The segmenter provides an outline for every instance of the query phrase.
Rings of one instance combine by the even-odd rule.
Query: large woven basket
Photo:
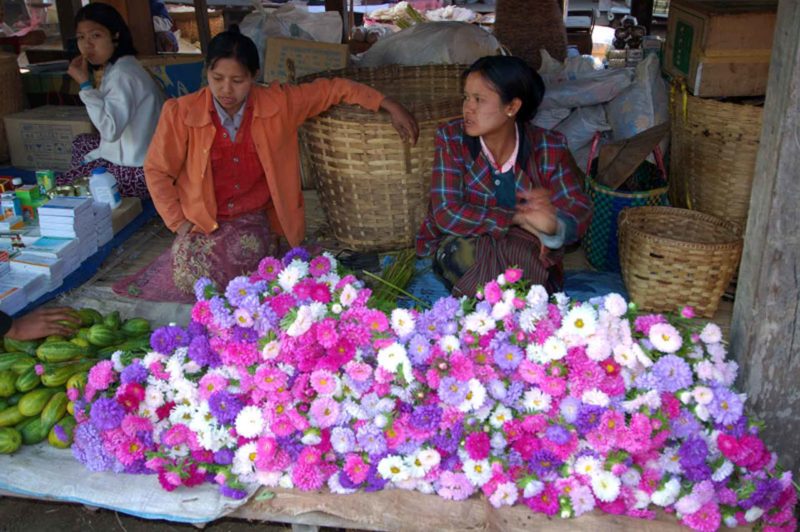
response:
[[[24,110],[24,96],[21,77],[17,61],[16,54],[0,53],[0,77],[3,81],[0,84],[0,162],[9,160],[9,147],[3,118],[7,115]]]
[[[668,207],[638,207],[623,211],[619,217],[620,259],[623,278],[630,298],[644,310],[661,311],[677,311],[680,306],[691,305],[700,316],[712,317],[717,309],[720,299],[738,266],[742,251],[743,242],[734,224],[710,215],[691,210]]]
[[[673,192],[671,196],[673,205],[685,206],[735,223],[738,233],[743,234],[746,226],[762,123],[763,107],[730,103],[685,94],[674,99],[672,118],[670,181]]]
[[[320,199],[335,238],[346,247],[357,251],[397,249],[411,246],[428,207],[434,152],[435,131],[440,124],[461,115],[462,74],[464,67],[456,65],[392,66],[376,68],[350,68],[306,76],[298,82],[310,81],[319,77],[341,77],[364,83],[400,101],[416,116],[421,131],[416,147],[402,142],[387,113],[375,113],[352,105],[339,105],[305,123],[301,130],[303,155],[313,176]]]
[[[180,30],[182,38],[190,42],[199,42],[199,33],[195,11],[182,11],[180,12],[171,12],[170,16],[178,29]],[[222,11],[217,11],[209,10],[208,15],[210,34],[212,38],[224,30],[224,21]]]

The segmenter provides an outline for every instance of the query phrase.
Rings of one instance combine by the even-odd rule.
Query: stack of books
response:
[[[83,197],[57,197],[38,208],[39,224],[41,236],[61,238],[78,238],[78,252],[81,263],[97,251],[97,232],[94,226],[94,211],[91,198]]]
[[[0,280],[0,310],[8,314],[12,315],[23,309],[28,303],[23,290],[15,286],[7,286],[4,278],[3,280]]]
[[[8,274],[0,278],[0,291],[5,291],[13,288],[17,288],[21,290],[25,297],[25,305],[36,300],[49,291],[49,280],[47,276],[43,274],[23,271],[13,271]]]
[[[63,261],[63,271],[65,277],[80,267],[82,261],[79,252],[79,240],[71,238],[60,238],[45,236],[38,237],[24,238],[25,246],[24,251],[38,255],[53,257]]]
[[[10,272],[10,263],[9,265],[10,258],[10,254],[8,250],[4,249],[0,249],[0,279],[6,275]]]
[[[93,203],[94,215],[94,223],[97,235],[97,243],[98,247],[101,247],[109,242],[113,239],[114,233],[112,223],[112,210],[110,205],[106,203],[95,202]]]
[[[46,277],[46,291],[50,291],[56,289],[62,284],[64,275],[64,262],[57,257],[45,255],[40,255],[26,251],[23,251],[11,258],[10,265],[12,272],[18,272],[38,274],[44,274]]]

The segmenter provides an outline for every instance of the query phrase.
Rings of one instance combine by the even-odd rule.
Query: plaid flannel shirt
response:
[[[497,203],[491,165],[482,153],[479,138],[466,135],[463,128],[463,119],[457,119],[440,127],[437,131],[429,210],[417,236],[416,249],[419,255],[429,255],[436,251],[441,239],[447,235],[469,237],[487,234],[496,239],[504,237],[510,226],[515,210],[500,207]],[[567,227],[564,245],[577,241],[586,231],[591,215],[591,201],[584,193],[568,162],[568,151],[566,139],[562,134],[529,125],[520,126],[520,147],[514,168],[517,192],[539,187],[551,190],[551,201],[556,208],[558,217]]]

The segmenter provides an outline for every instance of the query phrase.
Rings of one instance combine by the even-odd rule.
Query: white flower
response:
[[[341,304],[337,303],[336,303],[332,305],[331,306],[331,312],[338,315],[339,314],[343,311],[343,308]]]
[[[298,309],[296,317],[292,324],[287,328],[286,334],[293,337],[299,337],[306,333],[314,323],[314,318],[312,310],[309,306],[303,305]]]
[[[432,448],[426,448],[419,451],[416,456],[419,461],[426,470],[426,472],[435,467],[439,464],[441,460],[441,456],[439,452]]]
[[[164,395],[160,390],[156,388],[151,386],[147,386],[145,390],[145,396],[144,403],[150,410],[155,410],[165,404]]]
[[[634,487],[638,485],[641,479],[641,474],[634,468],[629,468],[619,477],[624,485]]]
[[[675,505],[675,510],[679,513],[683,515],[689,515],[694,513],[698,511],[702,505],[697,497],[693,497],[689,495],[687,495],[678,499]]]
[[[489,500],[493,507],[498,508],[502,506],[512,506],[516,501],[518,497],[518,491],[515,484],[512,482],[505,482],[498,485],[495,490],[489,498]]]
[[[483,335],[496,328],[496,323],[485,311],[477,311],[472,313],[471,313],[464,318],[464,330],[471,331],[478,333],[479,335]]]
[[[182,358],[174,355],[165,363],[165,368],[166,372],[170,375],[169,379],[171,383],[179,380],[183,378],[183,371]]]
[[[491,315],[493,319],[498,320],[503,320],[507,316],[513,311],[513,304],[509,302],[505,301],[499,301],[493,306]]]
[[[584,403],[597,406],[604,407],[608,406],[610,401],[608,395],[600,390],[595,388],[588,390],[583,393],[581,399]]]
[[[123,364],[121,360],[122,351],[116,351],[111,355],[111,359],[114,371],[118,373],[122,372],[125,366]]]
[[[255,480],[259,485],[270,488],[273,488],[278,486],[280,479],[283,473],[280,471],[261,471],[259,470],[255,472]]]
[[[486,399],[487,393],[485,388],[478,379],[473,378],[468,381],[468,390],[466,398],[458,407],[461,412],[468,412],[479,409],[484,403]]]
[[[389,420],[387,416],[386,415],[382,413],[377,413],[373,419],[373,423],[379,428],[383,429],[384,428],[388,425]]]
[[[623,367],[632,368],[637,364],[637,358],[630,345],[619,344],[619,345],[614,346],[613,350],[614,360]]]
[[[291,292],[294,287],[302,277],[302,272],[299,268],[295,267],[295,262],[294,262],[288,266],[278,274],[278,283],[283,291],[287,292]]]
[[[695,414],[700,420],[704,422],[708,421],[710,415],[707,406],[698,404],[694,410]]]
[[[456,336],[452,335],[445,335],[440,339],[439,344],[444,351],[449,354],[459,349],[460,347],[460,342]]]
[[[619,318],[623,316],[627,311],[628,305],[624,298],[620,295],[616,293],[611,293],[606,295],[603,302],[603,306],[607,312],[613,316]]]
[[[426,475],[427,471],[418,457],[416,453],[407,457],[405,463],[410,476],[413,479],[418,479],[423,477]]]
[[[685,390],[678,394],[678,398],[681,403],[685,405],[686,405],[690,402],[692,398],[692,394],[689,391]]]
[[[280,344],[276,339],[265,344],[261,352],[262,359],[266,361],[274,359],[280,354]]]
[[[402,338],[407,336],[414,332],[415,322],[413,314],[409,310],[401,308],[395,308],[391,314],[391,326],[396,335]]]
[[[588,339],[587,343],[586,352],[587,357],[594,361],[599,362],[606,360],[612,353],[612,347],[607,337],[600,335],[594,335]]]
[[[582,456],[576,460],[573,468],[575,473],[591,477],[595,473],[601,470],[600,464],[598,460],[591,456]]]
[[[313,321],[317,322],[324,318],[327,314],[327,305],[316,301],[314,301],[309,304],[310,311]]]
[[[533,342],[529,342],[525,348],[527,359],[540,364],[545,364],[551,362],[545,354],[543,347]]]
[[[173,399],[176,403],[185,402],[191,404],[195,403],[198,396],[198,392],[197,389],[193,383],[185,379],[180,379],[172,383],[173,389]]]
[[[612,473],[604,470],[601,470],[596,472],[591,478],[591,483],[592,489],[598,499],[605,502],[612,502],[619,496],[621,484],[620,479]]]
[[[294,485],[290,474],[283,474],[279,480],[278,487],[285,489],[293,489]]]
[[[669,473],[678,474],[682,473],[682,468],[679,461],[679,458],[676,447],[667,447],[659,458],[658,462],[659,468]]]
[[[543,355],[547,362],[549,362],[563,359],[567,354],[568,350],[566,344],[560,339],[554,336],[550,336],[544,343],[542,347]]]
[[[569,297],[563,292],[559,292],[552,295],[555,300],[560,312],[563,314],[567,311],[570,301]]]
[[[694,399],[698,404],[703,405],[708,405],[713,399],[713,392],[710,388],[703,386],[696,386],[691,392]]]
[[[532,411],[545,412],[549,410],[551,406],[551,396],[540,389],[535,387],[525,392],[523,396],[523,406],[527,411],[532,412]]]
[[[352,285],[348,284],[342,290],[340,296],[340,302],[344,307],[348,307],[358,298],[358,293],[356,289]]]
[[[321,436],[317,430],[307,430],[300,439],[302,443],[307,446],[311,446],[318,445],[322,440]]]
[[[502,404],[498,404],[494,411],[490,417],[489,422],[492,427],[496,429],[501,429],[506,422],[513,420],[513,414],[511,410]]]
[[[142,360],[142,366],[148,367],[154,362],[165,360],[166,356],[154,351],[150,351],[144,356]]]
[[[673,353],[679,350],[682,345],[683,341],[679,332],[675,327],[667,323],[657,323],[650,328],[649,335],[649,340],[657,350],[666,353]]]
[[[541,312],[529,307],[527,307],[519,313],[518,317],[520,328],[525,332],[529,333],[534,332],[537,324],[542,318],[544,314]]]
[[[756,506],[752,506],[749,510],[746,511],[744,516],[746,521],[751,523],[757,521],[764,513],[763,509]]]
[[[545,288],[541,285],[532,285],[525,298],[526,303],[530,309],[539,314],[543,315],[546,313],[549,297]]]
[[[235,427],[238,434],[246,439],[254,438],[260,435],[264,428],[265,422],[261,410],[256,406],[251,405],[243,407],[235,418]]]
[[[728,528],[734,528],[738,527],[738,523],[737,518],[733,515],[726,515],[728,516],[723,516],[723,521]]]
[[[725,348],[722,343],[715,343],[713,344],[707,344],[706,349],[713,362],[720,362],[724,361],[727,353]]]
[[[700,334],[700,338],[704,343],[709,344],[714,344],[718,343],[722,341],[722,332],[719,326],[713,323],[707,323],[703,329]]]
[[[421,480],[417,482],[417,489],[420,493],[427,494],[431,494],[435,493],[434,487],[431,482],[421,481]]]
[[[507,284],[506,278],[503,272],[496,278],[496,281],[499,286],[503,286]]]
[[[491,448],[497,451],[503,451],[507,445],[507,441],[505,437],[502,432],[498,431],[493,433],[490,440],[490,444]]]
[[[722,482],[731,475],[734,469],[733,464],[729,460],[725,460],[713,473],[711,478],[715,482]]]
[[[255,461],[257,457],[257,450],[255,442],[250,442],[239,447],[235,452],[231,468],[231,472],[239,476],[241,480],[247,481],[252,478],[255,471]]]
[[[379,350],[377,357],[377,361],[380,367],[389,372],[396,373],[399,369],[403,372],[403,376],[407,383],[414,380],[411,371],[411,364],[404,346],[396,342],[388,346]]]
[[[380,460],[378,467],[378,472],[382,478],[392,482],[401,482],[410,478],[410,473],[406,465],[400,456],[390,455]]]
[[[463,470],[470,483],[477,487],[481,487],[492,478],[492,469],[488,460],[477,460],[466,459],[463,464]]]
[[[649,506],[650,502],[650,495],[646,492],[640,489],[633,489],[633,493],[635,498],[634,509],[645,509]]]
[[[639,363],[646,368],[647,368],[653,365],[652,361],[644,352],[639,345],[634,343],[631,347],[631,349]]]
[[[577,335],[585,338],[595,333],[597,321],[597,316],[595,311],[590,305],[583,305],[577,306],[570,310],[564,318],[562,324],[560,331],[560,335]]]
[[[531,479],[525,486],[523,493],[523,498],[531,498],[536,496],[540,494],[544,489],[544,483],[535,479]]]

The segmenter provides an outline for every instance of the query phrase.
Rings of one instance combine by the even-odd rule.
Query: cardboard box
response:
[[[96,132],[84,107],[72,106],[44,106],[5,116],[4,121],[7,134],[12,165],[16,167],[29,169],[48,168],[59,170],[69,170],[71,165],[72,140],[79,134]]]
[[[113,210],[111,214],[113,233],[116,234],[120,231],[142,212],[141,199],[134,197],[123,197],[120,206]]]
[[[765,94],[767,82],[777,7],[777,0],[747,0],[731,1],[673,0],[670,5],[666,47],[663,68],[668,77],[685,79],[689,90],[696,96],[705,97],[756,96]]]
[[[266,49],[264,61],[264,81],[268,83],[275,80],[282,82],[291,82],[303,76],[327,70],[341,69],[347,66],[349,51],[348,44],[335,44],[296,39],[276,38],[268,38],[266,42]]]

